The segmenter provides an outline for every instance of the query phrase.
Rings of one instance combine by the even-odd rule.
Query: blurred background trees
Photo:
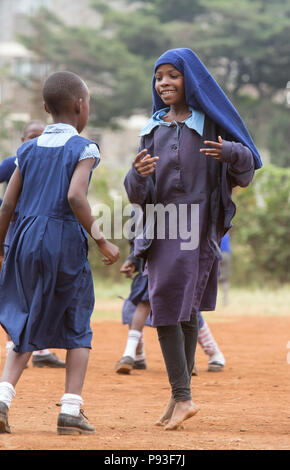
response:
[[[157,57],[167,49],[178,47],[190,47],[197,53],[236,106],[244,119],[266,163],[262,170],[258,171],[252,187],[234,193],[238,208],[232,231],[232,242],[235,264],[232,278],[238,283],[275,281],[280,283],[289,282],[289,221],[290,158],[289,105],[287,101],[287,85],[290,80],[290,5],[288,0],[233,0],[229,2],[225,0],[124,0],[115,1],[91,0],[91,11],[98,14],[99,21],[94,24],[68,24],[56,9],[42,8],[35,10],[28,20],[29,31],[19,31],[18,39],[33,55],[38,64],[47,73],[61,69],[71,70],[81,75],[89,85],[91,96],[91,114],[89,124],[100,136],[105,128],[120,129],[120,118],[127,119],[136,114],[149,116],[152,104],[151,95],[152,70]],[[91,194],[113,205],[112,191],[123,194],[122,179],[128,168],[116,159],[114,170],[118,176],[113,178],[110,168],[95,173]],[[33,101],[41,103],[41,86],[44,76],[38,73],[22,73],[15,77],[24,89],[32,91]],[[121,240],[122,254],[124,258],[127,250],[127,242]],[[111,275],[117,278],[119,266],[110,270]],[[0,146],[3,139],[3,129],[3,125],[0,129]],[[97,273],[99,264],[93,261]],[[138,146],[138,139],[136,134],[136,150]]]

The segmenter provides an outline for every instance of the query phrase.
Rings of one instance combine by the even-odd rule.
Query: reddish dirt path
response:
[[[45,449],[115,450],[120,449],[172,450],[219,449],[290,449],[290,366],[287,362],[287,345],[290,338],[290,317],[227,317],[209,324],[227,359],[227,364],[223,373],[210,373],[206,371],[207,359],[198,345],[197,356],[199,376],[192,379],[193,400],[201,407],[200,412],[185,424],[185,430],[166,431],[153,425],[168,400],[169,390],[155,329],[145,329],[145,337],[148,365],[147,371],[135,371],[129,376],[121,376],[114,373],[113,368],[123,350],[128,329],[116,322],[93,322],[94,339],[87,378],[83,395],[85,412],[96,429],[95,436],[57,436],[56,431],[56,422],[59,409],[55,405],[63,393],[64,370],[34,369],[30,363],[17,387],[17,394],[10,411],[11,435],[0,435],[0,449],[38,450]],[[4,347],[5,337],[1,331],[0,338],[2,352]],[[64,358],[64,351],[58,351],[59,357]]]

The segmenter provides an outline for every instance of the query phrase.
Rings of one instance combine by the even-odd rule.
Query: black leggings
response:
[[[191,400],[191,394],[190,383],[195,360],[195,355],[198,333],[198,321],[197,314],[193,313],[189,321],[181,322],[177,325],[157,326],[158,337],[166,367],[168,376],[172,391],[172,396],[176,402],[181,401]]]

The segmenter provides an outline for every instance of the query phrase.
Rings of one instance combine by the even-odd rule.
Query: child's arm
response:
[[[92,234],[92,228],[95,223],[95,220],[91,213],[91,209],[87,199],[87,190],[89,183],[90,173],[96,160],[92,158],[88,158],[78,162],[72,177],[68,193],[68,201],[76,217],[87,232],[93,238],[97,244],[99,249],[104,256],[103,262],[108,265],[116,262],[120,256],[118,247],[106,240],[103,234],[97,239],[94,238]]]
[[[143,205],[146,201],[150,188],[149,181],[147,177],[155,171],[156,162],[160,157],[153,157],[149,154],[147,149],[142,149],[137,155],[134,161],[133,165],[131,169],[126,176],[124,183],[127,194],[129,199],[131,203]]]
[[[232,186],[238,186],[245,187],[249,185],[253,178],[255,169],[254,166],[254,159],[252,153],[249,148],[240,143],[223,140],[219,135],[218,142],[208,141],[203,141],[207,148],[200,149],[200,152],[215,159],[228,163],[228,172],[231,178]]]
[[[10,222],[13,217],[15,208],[17,204],[22,188],[22,183],[21,174],[18,167],[16,168],[11,178],[5,193],[4,198],[0,210],[0,271],[4,260],[4,246],[3,246],[9,226]]]

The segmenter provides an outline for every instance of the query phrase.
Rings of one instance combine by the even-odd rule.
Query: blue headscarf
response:
[[[185,48],[173,49],[167,51],[159,57],[155,64],[154,73],[152,82],[153,88],[153,113],[166,106],[155,90],[155,73],[158,66],[167,63],[172,64],[184,77],[185,92],[187,105],[202,111],[207,115],[218,125],[228,133],[231,137],[249,148],[252,152],[255,163],[255,168],[257,169],[262,167],[261,159],[258,151],[242,119],[239,114],[215,80],[197,56],[191,49]]]

